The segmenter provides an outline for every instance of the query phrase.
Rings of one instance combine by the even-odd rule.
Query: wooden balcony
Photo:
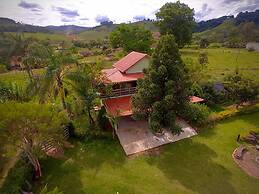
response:
[[[109,94],[100,94],[100,97],[104,99],[107,98],[113,98],[125,96],[129,96],[134,95],[136,91],[136,87],[129,87],[127,88],[116,89],[112,90],[113,91]]]

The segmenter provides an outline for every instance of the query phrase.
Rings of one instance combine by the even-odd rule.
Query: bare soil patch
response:
[[[259,179],[259,151],[257,150],[256,150],[255,146],[247,147],[247,151],[245,151],[240,159],[237,159],[235,156],[235,152],[237,152],[240,148],[242,146],[240,146],[233,152],[232,156],[234,160],[238,165],[241,168],[249,175],[258,179]]]

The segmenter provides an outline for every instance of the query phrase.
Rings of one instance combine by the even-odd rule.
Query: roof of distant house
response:
[[[194,96],[190,96],[189,99],[190,97],[190,102],[195,103],[204,102],[205,100],[201,98]]]
[[[129,68],[133,66],[142,59],[148,56],[147,54],[142,53],[133,51],[133,52],[130,53],[126,56],[114,64],[113,67],[117,69],[121,72],[123,73],[129,69]]]

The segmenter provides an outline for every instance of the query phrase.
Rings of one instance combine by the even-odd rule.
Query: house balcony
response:
[[[110,98],[114,98],[126,96],[131,96],[135,94],[136,92],[136,87],[128,87],[126,88],[114,89],[108,94],[102,94],[101,92],[100,97],[103,99]]]

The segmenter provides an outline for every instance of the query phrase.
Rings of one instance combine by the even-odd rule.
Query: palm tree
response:
[[[95,108],[93,107],[97,104],[98,92],[98,86],[101,80],[98,79],[101,75],[100,71],[97,66],[81,65],[75,72],[71,72],[67,77],[75,93],[81,102],[83,103],[84,109],[87,113],[90,121],[90,124],[94,124],[95,122],[91,113],[91,111]]]
[[[45,58],[45,61],[48,65],[44,76],[42,81],[42,85],[40,91],[40,103],[41,103],[45,102],[47,93],[50,97],[52,93],[54,96],[59,95],[62,103],[63,109],[67,111],[70,116],[69,109],[68,111],[67,106],[65,98],[66,97],[65,93],[64,80],[66,76],[70,71],[73,66],[77,62],[76,58],[72,55],[71,50],[65,50],[59,51],[51,49],[48,49],[48,55],[46,60]]]

